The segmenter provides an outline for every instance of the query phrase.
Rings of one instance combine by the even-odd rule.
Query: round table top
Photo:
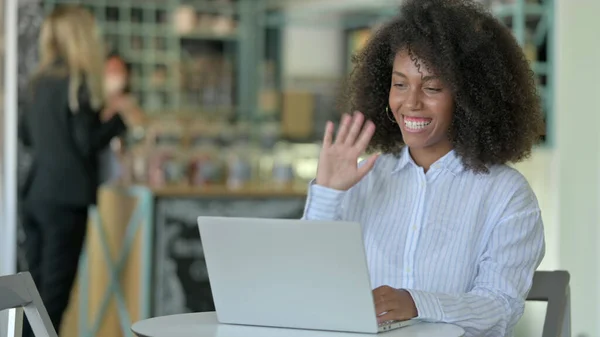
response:
[[[373,334],[367,334],[308,330],[250,326],[223,324],[219,323],[215,312],[205,312],[201,313],[182,314],[158,317],[140,321],[133,324],[132,331],[140,337],[358,337],[373,336]],[[458,326],[441,323],[428,323],[424,322],[378,334],[388,337],[462,337],[465,331]]]

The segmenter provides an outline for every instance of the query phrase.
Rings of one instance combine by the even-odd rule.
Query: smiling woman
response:
[[[543,115],[532,72],[521,48],[509,30],[475,1],[438,1],[408,2],[402,9],[402,14],[379,30],[354,59],[355,68],[349,82],[349,89],[343,101],[350,104],[346,111],[360,111],[376,124],[377,129],[370,144],[371,150],[398,154],[403,143],[409,142],[406,125],[412,121],[400,118],[405,112],[410,117],[435,117],[430,114],[452,111],[448,126],[432,120],[435,131],[422,137],[439,137],[444,134],[467,168],[480,172],[488,170],[485,166],[519,161],[530,156],[532,146],[544,132]],[[390,122],[386,109],[390,109],[402,127]],[[415,156],[420,157],[423,151],[411,152]],[[411,103],[422,104],[415,109]],[[431,163],[434,156],[425,161]]]
[[[537,199],[525,178],[506,164],[526,158],[542,131],[542,116],[531,71],[521,49],[509,30],[475,2],[464,0],[409,0],[404,2],[399,15],[375,34],[355,60],[346,101],[356,113],[343,116],[336,135],[332,121],[327,123],[316,179],[310,185],[303,220],[339,220],[361,222],[376,311],[380,322],[414,319],[452,323],[463,327],[467,336],[511,336],[515,325],[523,314],[525,299],[532,283],[533,275],[545,253],[544,228]],[[357,166],[357,158],[367,149],[377,152]]]
[[[404,143],[410,147],[412,156],[419,162],[429,162],[452,150],[452,145],[447,133],[452,123],[454,104],[452,92],[443,81],[426,67],[422,67],[422,60],[412,58],[410,50],[402,50],[397,52],[393,62],[393,67],[391,87],[389,94],[389,105],[396,122],[400,127]],[[429,160],[423,157],[429,153]]]

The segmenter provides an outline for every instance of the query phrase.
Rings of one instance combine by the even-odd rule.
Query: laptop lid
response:
[[[244,218],[198,217],[198,224],[218,319],[222,323],[324,330],[377,333],[377,325],[360,224],[350,222]]]

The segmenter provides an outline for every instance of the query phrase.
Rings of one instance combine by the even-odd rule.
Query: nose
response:
[[[406,107],[412,110],[417,110],[421,108],[421,101],[420,90],[417,88],[412,88],[408,91],[407,95],[406,100],[404,104]]]

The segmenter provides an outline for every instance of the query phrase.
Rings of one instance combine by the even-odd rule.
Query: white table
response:
[[[205,312],[157,317],[137,322],[132,327],[132,331],[140,337],[360,337],[375,336],[398,337],[460,337],[464,335],[464,330],[457,326],[440,323],[421,323],[379,334],[366,334],[307,330],[247,326],[223,324],[219,324],[215,312]]]

